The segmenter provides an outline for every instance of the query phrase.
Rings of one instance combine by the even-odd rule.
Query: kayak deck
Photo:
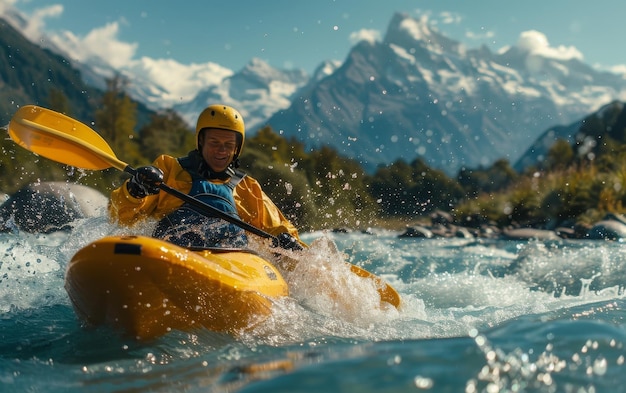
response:
[[[88,326],[108,325],[139,340],[147,340],[159,337],[172,330],[186,331],[200,327],[219,332],[235,333],[259,322],[270,314],[272,299],[288,296],[288,287],[279,271],[271,264],[254,253],[239,250],[222,252],[214,250],[192,251],[157,239],[140,236],[110,236],[89,244],[75,254],[67,268],[65,286],[77,315]]]

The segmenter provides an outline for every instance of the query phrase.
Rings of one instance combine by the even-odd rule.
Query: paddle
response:
[[[113,167],[132,175],[136,172],[134,168],[118,159],[106,141],[97,133],[86,125],[60,113],[36,106],[24,106],[16,112],[9,125],[9,134],[12,140],[26,149],[45,157],[64,164],[85,169],[101,170]],[[221,218],[259,236],[277,241],[276,237],[195,198],[170,187],[162,182],[159,187],[164,191],[188,203],[202,213]]]
[[[113,167],[133,175],[136,171],[131,166],[117,158],[108,143],[96,132],[86,125],[70,117],[48,109],[32,105],[28,105],[19,109],[12,118],[8,127],[9,135],[14,142],[26,149],[39,155],[64,164],[84,169],[101,170]],[[260,229],[178,190],[172,188],[161,182],[160,189],[188,203],[201,213],[208,216],[221,218],[263,238],[271,239],[275,244],[279,244],[276,237]],[[378,284],[381,300],[388,302],[396,307],[400,306],[400,297],[394,289],[385,283],[378,277],[355,265],[351,265],[352,272],[362,277],[369,277],[375,280]]]

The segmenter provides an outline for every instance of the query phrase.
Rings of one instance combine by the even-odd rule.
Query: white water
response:
[[[319,233],[304,234],[303,238],[310,243],[310,248],[301,253],[278,250],[282,254],[299,261],[295,269],[283,273],[290,286],[290,298],[277,303],[275,316],[262,329],[291,332],[286,340],[323,335],[377,339],[439,337],[466,335],[471,329],[492,326],[520,315],[537,314],[585,303],[624,296],[621,284],[609,279],[604,287],[593,291],[588,288],[597,280],[617,274],[622,278],[625,271],[621,266],[621,249],[613,247],[575,247],[549,248],[542,243],[518,243],[512,250],[497,248],[493,245],[464,239],[427,240],[423,239],[400,240],[394,231],[379,231],[376,235]],[[0,234],[0,311],[5,312],[12,308],[25,309],[51,304],[69,304],[63,289],[63,275],[68,262],[76,251],[90,242],[106,235],[124,233],[130,231],[109,224],[103,217],[78,221],[72,233],[61,232],[48,235],[18,234]],[[379,299],[373,282],[352,274],[346,262],[355,263],[381,276],[402,295],[402,309],[378,307]],[[268,259],[274,258],[277,250],[266,248],[264,241],[252,241],[251,246]],[[567,285],[576,280],[581,281],[575,293],[567,293]],[[543,290],[536,290],[537,278],[543,283]],[[515,265],[515,271],[492,273],[498,270],[506,270]],[[148,226],[138,231],[148,233],[152,228]]]
[[[269,259],[277,252],[299,260],[293,270],[283,271],[292,295],[275,303],[273,315],[259,326],[234,338],[203,331],[187,334],[175,332],[149,347],[136,349],[131,342],[103,338],[80,328],[63,287],[65,269],[74,252],[92,241],[110,234],[132,233],[127,229],[115,227],[102,217],[77,221],[72,232],[47,235],[0,234],[0,311],[3,335],[0,380],[10,390],[86,391],[86,383],[94,391],[113,391],[111,384],[130,389],[172,391],[182,384],[192,391],[232,391],[267,379],[270,391],[296,391],[306,381],[322,381],[326,391],[374,390],[376,374],[384,380],[401,374],[413,380],[413,389],[398,388],[391,391],[413,391],[416,385],[431,391],[512,391],[516,383],[540,387],[539,391],[552,391],[555,386],[585,387],[610,383],[606,376],[622,375],[625,313],[623,284],[626,277],[623,244],[614,242],[566,241],[546,243],[455,239],[401,239],[393,231],[375,231],[374,235],[360,234],[309,233],[302,236],[312,247],[299,254],[268,248],[263,241],[253,241],[252,248]],[[402,308],[378,307],[378,294],[371,282],[352,274],[345,262],[356,264],[384,278],[402,295]],[[267,364],[279,370],[230,375],[233,368]],[[315,363],[324,372],[313,379],[289,379],[289,375],[305,375]],[[365,382],[348,384],[333,372],[345,373]],[[363,368],[352,369],[355,359],[361,359]],[[137,229],[139,234],[149,234],[151,226]],[[418,375],[413,370],[430,365]],[[455,388],[438,390],[445,383]]]

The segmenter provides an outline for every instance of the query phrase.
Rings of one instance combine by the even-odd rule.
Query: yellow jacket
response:
[[[293,236],[301,242],[297,229],[286,219],[282,213],[266,194],[262,190],[257,180],[246,175],[234,190],[234,197],[238,213],[242,221],[246,222],[275,236],[285,232]],[[139,199],[135,198],[129,194],[125,182],[122,186],[111,192],[109,207],[109,213],[112,219],[117,220],[120,224],[131,226],[140,221],[149,217],[160,219],[177,209],[183,204],[182,200],[165,192]],[[166,155],[161,155],[152,163],[164,172],[164,182],[169,186],[184,193],[189,193],[192,185],[192,178],[189,172],[183,169],[176,158]]]

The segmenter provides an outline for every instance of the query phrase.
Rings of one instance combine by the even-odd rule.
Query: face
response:
[[[213,172],[221,172],[225,170],[232,161],[237,147],[237,136],[235,132],[226,130],[216,129],[209,129],[204,132],[204,136],[201,140],[202,155]]]

